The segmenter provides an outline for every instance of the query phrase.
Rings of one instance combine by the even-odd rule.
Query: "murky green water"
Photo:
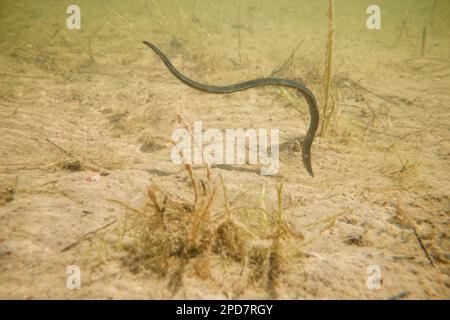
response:
[[[13,48],[37,48],[49,55],[55,56],[59,67],[70,66],[75,69],[78,63],[71,63],[81,56],[93,56],[99,60],[115,54],[131,54],[142,48],[140,41],[148,39],[166,49],[173,39],[199,52],[208,50],[219,59],[223,59],[224,52],[241,50],[250,56],[250,60],[285,57],[301,39],[305,39],[304,46],[318,50],[325,46],[327,26],[327,1],[284,0],[278,1],[259,0],[243,1],[214,1],[208,0],[172,1],[144,0],[114,1],[8,1],[2,0],[0,4],[0,46],[9,51]],[[450,2],[442,0],[413,1],[409,0],[387,1],[341,0],[335,2],[335,50],[338,55],[341,48],[340,41],[357,40],[370,46],[384,47],[387,53],[400,40],[408,43],[403,49],[413,56],[420,52],[423,28],[427,26],[427,55],[448,59],[449,51],[441,45],[450,33]],[[78,5],[81,12],[81,30],[68,30],[66,26],[67,15],[66,10],[71,3]],[[366,25],[368,5],[377,4],[381,9],[381,30],[369,30]],[[408,38],[400,35],[407,28]],[[314,49],[309,55],[316,55]],[[357,45],[352,50],[359,51]]]

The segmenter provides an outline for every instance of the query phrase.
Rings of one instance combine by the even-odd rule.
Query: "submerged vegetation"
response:
[[[448,193],[448,102],[449,68],[448,45],[450,6],[446,1],[378,1],[382,9],[382,30],[368,30],[365,25],[368,2],[358,0],[328,1],[242,1],[176,0],[78,1],[82,12],[81,30],[68,30],[63,23],[67,15],[63,3],[20,0],[0,3],[1,28],[0,145],[0,263],[3,267],[0,297],[125,298],[333,298],[448,297],[449,276]],[[183,119],[180,114],[191,122],[199,119],[222,132],[228,128],[280,128],[280,170],[275,176],[260,176],[259,164],[213,165],[179,165],[170,161],[171,134],[178,125],[193,132]],[[204,83],[222,85],[265,77],[287,78],[306,85],[317,98],[321,111],[320,134],[313,147],[314,180],[301,167],[301,152],[310,117],[304,99],[288,88],[268,87],[225,96],[213,96],[197,92],[175,81],[156,56],[141,44],[145,39],[154,42],[183,74]],[[67,266],[76,264],[81,267],[83,290],[68,291],[64,285]],[[383,275],[382,290],[367,290],[367,266],[379,265]]]
[[[234,207],[230,204],[225,183],[221,175],[215,176],[209,165],[204,166],[204,174],[198,178],[190,164],[185,164],[184,168],[191,185],[191,199],[180,199],[166,192],[156,185],[152,185],[147,189],[148,201],[144,209],[136,209],[116,200],[111,200],[124,206],[132,215],[127,214],[124,220],[118,247],[130,253],[127,264],[135,271],[151,271],[158,275],[168,277],[168,286],[174,294],[183,286],[183,275],[188,265],[192,264],[195,274],[201,278],[210,278],[210,259],[214,256],[218,257],[222,268],[226,268],[227,261],[238,263],[240,267],[239,275],[236,280],[236,295],[247,286],[247,282],[257,279],[273,298],[277,298],[276,289],[278,276],[282,268],[282,253],[285,248],[282,244],[282,240],[290,236],[300,241],[304,239],[300,232],[292,230],[283,219],[282,182],[277,185],[278,206],[274,213],[266,210],[264,191],[261,193],[260,207]],[[123,239],[129,231],[133,240],[128,246],[123,246]],[[220,187],[222,194],[222,207],[216,205]],[[178,121],[186,125],[180,116]]]

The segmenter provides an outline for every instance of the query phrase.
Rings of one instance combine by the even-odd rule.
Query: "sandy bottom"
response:
[[[312,154],[316,177],[311,179],[303,167],[297,141],[302,142],[309,119],[305,101],[275,88],[255,89],[231,95],[218,96],[197,92],[174,79],[154,54],[137,44],[132,55],[104,55],[80,65],[77,72],[56,73],[48,60],[33,58],[32,69],[25,68],[32,58],[23,51],[2,53],[2,63],[11,69],[7,76],[1,77],[0,126],[0,297],[17,299],[58,298],[164,298],[270,298],[264,278],[242,281],[241,265],[215,255],[207,256],[208,272],[200,272],[193,261],[185,270],[180,288],[174,292],[168,288],[168,278],[126,263],[129,254],[118,245],[128,208],[110,199],[120,201],[134,208],[143,208],[149,201],[146,191],[150,185],[157,185],[172,194],[188,200],[193,197],[188,177],[182,167],[171,162],[169,141],[172,131],[179,127],[175,115],[179,112],[187,123],[202,119],[204,128],[280,128],[280,170],[276,176],[260,176],[258,167],[250,165],[222,166],[213,169],[214,180],[223,175],[232,208],[259,206],[263,188],[267,210],[277,210],[276,183],[283,180],[284,220],[305,239],[282,240],[282,264],[277,279],[276,297],[283,299],[375,298],[446,299],[450,297],[449,266],[450,108],[450,65],[448,61],[426,58],[409,59],[400,49],[390,54],[365,50],[364,43],[349,41],[336,56],[337,65],[346,56],[347,66],[335,72],[334,87],[336,113],[325,136],[315,141]],[[246,61],[216,60],[194,55],[173,42],[169,54],[178,67],[196,79],[215,84],[224,84],[268,74],[283,59]],[[321,100],[321,85],[303,59],[293,61],[301,69],[296,74],[306,74],[304,79]],[[67,290],[67,267],[75,264],[81,269],[81,290]],[[379,289],[368,289],[370,265],[380,269],[382,282]],[[205,173],[200,165],[193,172],[200,177]],[[219,199],[212,212],[224,209]],[[134,234],[131,227],[122,242]]]

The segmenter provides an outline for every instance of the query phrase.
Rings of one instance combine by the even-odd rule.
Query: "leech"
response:
[[[227,94],[245,90],[256,87],[265,86],[282,86],[297,89],[303,96],[308,103],[310,116],[310,123],[302,147],[302,154],[303,164],[309,174],[313,177],[314,175],[311,163],[311,148],[319,123],[319,113],[316,100],[312,92],[304,85],[292,80],[281,78],[275,78],[271,77],[267,78],[261,78],[226,86],[216,86],[204,84],[194,81],[182,74],[175,68],[167,57],[154,45],[146,41],[142,42],[153,50],[158,55],[169,70],[175,77],[183,83],[195,89],[205,92],[217,94]]]

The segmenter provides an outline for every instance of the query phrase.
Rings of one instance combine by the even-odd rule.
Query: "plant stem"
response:
[[[331,82],[332,64],[333,35],[334,31],[334,0],[329,0],[328,13],[328,32],[327,39],[326,58],[325,62],[324,83],[324,103],[322,121],[321,127],[319,135],[322,136],[323,134],[327,119],[328,104],[330,93]],[[331,114],[328,118],[329,119],[331,118]]]

